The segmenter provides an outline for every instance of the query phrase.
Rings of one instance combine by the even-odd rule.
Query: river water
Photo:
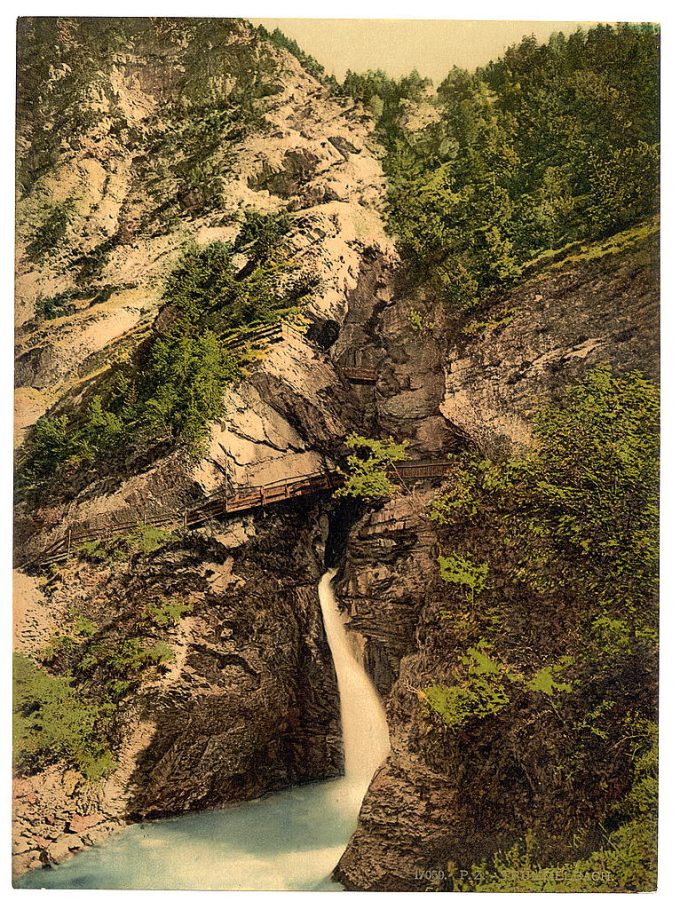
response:
[[[29,873],[17,882],[20,888],[79,889],[198,889],[323,890],[342,889],[329,878],[355,827],[360,805],[374,772],[389,752],[389,737],[382,703],[371,681],[355,656],[331,587],[336,570],[326,571],[319,584],[319,597],[338,682],[345,754],[345,775],[329,782],[299,786],[230,808],[187,815],[167,820],[131,825],[99,846],[84,851],[62,865]]]

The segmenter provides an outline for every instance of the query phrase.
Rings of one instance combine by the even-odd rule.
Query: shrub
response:
[[[362,437],[352,433],[344,442],[352,452],[347,459],[347,469],[341,472],[344,479],[343,485],[333,494],[337,497],[347,497],[368,500],[378,500],[393,495],[396,488],[387,475],[388,469],[406,458],[407,443],[398,444],[392,439],[383,441]]]
[[[235,242],[234,246],[237,251],[248,250],[249,254],[257,261],[261,261],[271,256],[286,235],[290,232],[291,226],[290,215],[284,210],[273,213],[262,213],[251,209],[246,212],[245,218]]]
[[[43,223],[38,227],[32,240],[27,247],[27,254],[31,259],[38,260],[54,253],[58,248],[64,239],[71,221],[73,210],[73,202],[69,200],[62,203],[58,203],[53,206]]]
[[[480,719],[496,714],[508,706],[510,700],[506,688],[508,679],[517,681],[519,677],[503,670],[489,655],[489,645],[483,641],[476,647],[469,648],[461,661],[461,684],[446,687],[437,685],[426,688],[423,693],[427,707],[435,714],[441,718],[446,725],[452,728],[458,727],[472,717]]]
[[[149,555],[163,546],[178,540],[178,536],[170,531],[140,522],[133,530],[124,535],[118,534],[106,539],[87,541],[80,543],[77,548],[77,552],[87,560],[97,563],[105,563],[112,564],[126,559],[136,554]]]
[[[97,779],[113,769],[113,759],[106,740],[106,733],[112,710],[111,704],[99,705],[83,697],[73,685],[71,677],[48,674],[27,657],[22,655],[14,655],[14,761],[20,773],[34,773],[61,759],[79,770],[89,779]]]
[[[184,615],[190,614],[193,610],[193,606],[176,601],[167,601],[159,604],[150,605],[146,608],[145,613],[149,618],[153,624],[161,628],[176,626]]]
[[[489,567],[487,563],[476,565],[472,561],[457,553],[453,553],[449,556],[438,556],[440,575],[445,582],[464,586],[467,590],[467,595],[471,602],[474,603],[475,595],[483,590],[485,586]]]

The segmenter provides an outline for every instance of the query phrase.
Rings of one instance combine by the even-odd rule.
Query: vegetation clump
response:
[[[353,433],[345,439],[345,443],[352,453],[347,458],[346,469],[342,470],[343,484],[335,493],[335,497],[344,497],[360,499],[367,501],[378,500],[391,497],[397,489],[389,474],[398,462],[406,459],[407,442],[397,443],[391,438],[385,441],[363,437]]]
[[[149,555],[164,546],[177,541],[179,538],[177,534],[140,521],[135,528],[125,534],[116,534],[108,538],[99,540],[84,541],[77,546],[76,551],[85,559],[92,562],[110,564],[128,559],[137,554]]]
[[[278,28],[270,31],[261,25],[257,27],[256,32],[259,36],[271,42],[275,47],[282,48],[290,52],[301,64],[306,71],[311,75],[320,80],[325,80],[325,72],[324,68],[315,58],[304,51],[295,40],[288,37]]]
[[[14,658],[14,762],[19,773],[26,774],[36,773],[58,760],[63,760],[80,771],[87,779],[97,779],[109,772],[114,766],[113,758],[107,742],[107,731],[113,708],[111,703],[98,703],[78,689],[70,676],[54,675],[47,672],[28,657],[18,653]]]
[[[21,493],[36,492],[58,474],[85,477],[84,471],[101,471],[104,464],[119,466],[123,457],[134,464],[154,450],[182,446],[192,457],[202,453],[209,424],[221,414],[225,386],[241,376],[248,360],[247,347],[238,342],[241,329],[272,324],[296,313],[318,286],[313,276],[298,273],[282,247],[291,225],[287,214],[248,213],[234,245],[217,241],[204,247],[190,246],[165,282],[163,316],[152,337],[131,361],[115,365],[98,384],[98,388],[84,404],[69,415],[45,416],[37,423],[24,448],[17,482]],[[234,260],[236,252],[246,255],[246,265],[238,268]]]
[[[471,603],[474,604],[475,595],[483,590],[486,584],[489,567],[487,563],[477,564],[458,553],[452,553],[450,556],[438,556],[439,570],[442,578],[445,582],[464,586]]]
[[[424,692],[425,703],[433,713],[437,714],[448,727],[454,728],[461,725],[471,716],[480,719],[497,714],[507,706],[510,701],[506,688],[507,678],[512,678],[490,656],[488,642],[482,641],[478,646],[469,648],[461,660],[461,684],[446,687],[437,685],[426,688]]]
[[[40,261],[45,257],[53,254],[58,250],[64,239],[72,219],[73,209],[73,204],[71,200],[54,204],[46,218],[37,229],[33,238],[27,247],[27,254],[31,259]]]

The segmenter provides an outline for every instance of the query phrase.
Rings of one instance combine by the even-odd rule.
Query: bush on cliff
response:
[[[495,462],[468,452],[458,457],[449,486],[431,510],[444,551],[466,549],[465,564],[443,565],[439,635],[450,642],[429,685],[420,693],[424,721],[446,742],[455,730],[455,749],[465,743],[465,761],[471,768],[493,763],[500,790],[492,780],[466,795],[482,826],[488,813],[497,819],[485,834],[489,848],[503,855],[489,873],[489,881],[503,890],[505,863],[515,870],[523,863],[553,867],[579,862],[585,867],[619,868],[619,876],[604,889],[632,889],[631,881],[643,880],[653,851],[648,830],[653,820],[649,804],[642,819],[634,813],[624,822],[618,805],[649,784],[637,782],[640,756],[652,747],[657,693],[658,471],[658,388],[637,372],[618,376],[602,365],[588,372],[583,382],[566,389],[560,401],[543,409],[534,420],[536,448]],[[462,569],[489,564],[472,606]],[[525,834],[534,835],[536,847],[530,862],[517,845]],[[617,866],[617,849],[629,857]],[[600,836],[603,844],[593,853],[592,843]],[[538,889],[540,875],[529,876]],[[651,772],[653,758],[643,764]]]
[[[97,779],[113,768],[113,759],[106,740],[107,725],[113,709],[112,704],[99,704],[85,697],[74,687],[72,677],[51,674],[38,667],[30,658],[17,653],[14,659],[14,720],[13,724],[14,762],[19,773],[33,774],[62,759],[79,770],[89,779]]]
[[[387,472],[400,461],[405,460],[407,443],[398,444],[391,439],[384,441],[363,437],[352,433],[345,439],[345,443],[352,453],[347,458],[346,469],[341,471],[344,480],[342,486],[335,492],[334,496],[361,499],[367,501],[389,498],[397,489]]]

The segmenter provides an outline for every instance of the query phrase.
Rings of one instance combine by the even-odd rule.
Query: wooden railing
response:
[[[293,476],[257,486],[249,485],[237,487],[229,497],[223,491],[186,510],[173,510],[157,511],[150,515],[143,515],[141,520],[115,522],[103,528],[75,530],[68,528],[63,536],[51,543],[47,548],[20,565],[22,569],[45,566],[67,560],[83,544],[120,536],[136,529],[140,524],[171,529],[186,530],[194,528],[216,517],[247,512],[262,507],[337,488],[342,482],[342,475],[336,468],[303,475]],[[395,465],[387,471],[389,476],[403,480],[444,477],[451,468],[451,461],[438,460],[401,463]]]
[[[375,384],[378,379],[378,371],[374,369],[359,367],[342,367],[342,372],[347,379],[351,382],[366,384]]]
[[[396,465],[393,471],[388,470],[388,474],[393,473],[402,479],[434,478],[446,476],[451,469],[452,465],[451,461],[445,460],[438,460],[436,461],[424,461],[400,463]]]

